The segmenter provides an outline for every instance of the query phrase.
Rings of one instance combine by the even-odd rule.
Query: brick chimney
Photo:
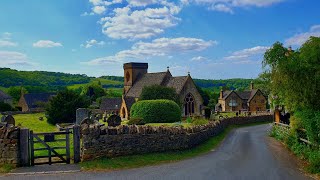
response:
[[[223,97],[223,90],[221,88],[220,93],[220,97],[218,98],[222,99]]]

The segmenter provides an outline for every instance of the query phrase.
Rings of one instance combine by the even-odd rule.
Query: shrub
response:
[[[82,96],[71,90],[66,89],[62,91],[61,91],[55,96],[51,98],[46,109],[47,119],[48,123],[52,124],[61,123],[71,123],[75,122],[76,118],[76,110],[79,108],[87,108],[90,104],[90,103],[89,99],[84,96]]]
[[[10,111],[14,111],[14,108],[11,107],[11,105],[3,102],[0,102],[0,112]]]
[[[128,123],[128,125],[145,125],[146,124],[145,121],[141,118],[131,118]]]
[[[144,101],[139,101],[134,104],[131,108],[131,117],[134,118],[143,118],[143,120],[147,123],[168,123],[177,122],[181,120],[181,112],[180,108],[174,101],[168,100],[142,100]]]
[[[158,85],[151,85],[153,86],[148,86],[144,87],[141,94],[139,99],[142,100],[151,100],[164,99],[171,100],[175,102],[180,106],[181,104],[180,99],[174,88],[171,88]]]

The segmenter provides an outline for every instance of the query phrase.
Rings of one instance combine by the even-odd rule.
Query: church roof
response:
[[[132,105],[136,102],[134,97],[124,97],[124,99],[127,109],[130,111]]]
[[[135,82],[126,95],[127,96],[132,97],[136,97],[138,98],[142,92],[143,87],[147,86],[156,85],[162,85],[165,80],[165,79],[167,76],[171,76],[170,72],[161,72],[157,73],[147,73],[145,74],[139,79]]]
[[[0,102],[2,99],[2,101],[7,99],[11,99],[13,98],[2,91],[0,89]]]
[[[178,94],[180,93],[184,86],[188,78],[188,76],[186,76],[172,77],[171,73],[168,71],[164,72],[154,73],[147,73],[143,75],[140,79],[138,79],[130,89],[126,95],[128,97],[134,97],[139,98],[142,92],[142,89],[147,86],[158,85],[174,88]]]

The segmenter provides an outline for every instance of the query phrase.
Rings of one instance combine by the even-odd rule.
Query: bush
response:
[[[146,124],[145,121],[141,118],[131,118],[128,123],[128,125],[145,125]]]
[[[143,88],[142,92],[139,99],[142,100],[151,100],[164,99],[171,100],[175,102],[180,106],[181,104],[179,96],[176,92],[177,91],[173,88],[166,87],[158,85],[151,85],[153,86],[148,86]]]
[[[11,107],[11,105],[3,102],[0,102],[0,112],[10,111],[14,111],[14,108]]]
[[[71,123],[75,122],[76,118],[76,110],[79,108],[87,108],[90,104],[90,103],[89,99],[84,96],[82,96],[71,90],[66,89],[62,91],[61,91],[55,96],[51,98],[46,109],[47,119],[48,123],[52,124],[61,123]]]
[[[143,118],[143,120],[147,123],[168,123],[177,122],[181,120],[181,112],[180,108],[174,101],[168,100],[142,100],[144,101],[139,101],[134,104],[131,108],[131,117],[134,118]]]

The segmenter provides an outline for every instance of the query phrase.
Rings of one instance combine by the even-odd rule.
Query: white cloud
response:
[[[186,4],[194,3],[199,5],[208,6],[209,6],[209,10],[219,11],[222,12],[233,13],[233,9],[239,7],[245,8],[250,7],[265,7],[285,1],[286,0],[183,0],[183,3]]]
[[[103,6],[94,6],[92,9],[93,12],[97,14],[103,14],[106,10],[107,9]]]
[[[191,58],[191,61],[198,62],[203,62],[208,60],[208,58],[202,56],[199,56]]]
[[[175,26],[180,19],[176,18],[174,15],[178,13],[181,10],[175,6],[169,7],[165,6],[158,8],[147,8],[143,10],[136,10],[132,11],[129,7],[119,8],[113,9],[114,15],[113,17],[107,17],[102,19],[103,25],[103,33],[112,38],[117,39],[129,39],[131,40],[149,38],[158,35],[164,32],[165,29]]]
[[[320,37],[320,25],[313,25],[308,32],[306,32],[294,35],[294,36],[285,40],[285,45],[288,46],[300,46],[304,43],[312,36],[316,37]]]
[[[131,59],[147,59],[152,57],[161,56],[169,56],[173,54],[178,54],[191,52],[200,51],[204,50],[211,46],[218,44],[216,41],[206,41],[201,39],[180,37],[182,38],[162,38],[156,39],[148,43],[144,42],[140,42],[136,43],[128,50],[124,50],[117,53],[113,56],[110,56],[94,59],[88,62],[85,62],[85,64],[94,65],[98,65],[112,63],[121,63],[125,60],[127,61]]]
[[[18,46],[18,43],[14,42],[13,43],[11,39],[12,33],[6,32],[2,34],[0,38],[0,47],[13,47]]]
[[[245,49],[238,51],[233,52],[230,56],[224,57],[225,60],[239,60],[250,59],[250,58],[263,55],[269,47],[263,46],[256,46],[256,47]]]
[[[64,46],[62,44],[58,42],[54,42],[49,40],[40,40],[38,41],[34,43],[33,42],[33,47],[40,48],[49,48],[56,47],[60,47]]]
[[[9,51],[0,51],[0,57],[1,61],[0,62],[0,66],[7,66],[24,65],[34,65],[34,63],[30,62],[26,54],[20,53],[21,52]]]
[[[90,40],[85,42],[87,43],[79,45],[82,47],[89,48],[93,46],[101,46],[105,45],[105,42],[104,41],[100,41],[100,42],[94,39]]]
[[[91,16],[95,14],[93,12],[89,13],[88,12],[85,12],[79,16]]]
[[[128,4],[134,6],[145,6],[153,4],[155,4],[159,3],[159,0],[127,0]]]

